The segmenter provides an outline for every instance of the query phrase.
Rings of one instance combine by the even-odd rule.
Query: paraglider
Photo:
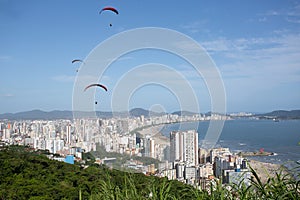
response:
[[[73,61],[72,59],[72,64],[78,62],[84,63],[84,61],[80,59],[74,59]],[[75,71],[78,72],[78,69]]]
[[[105,7],[98,13],[100,14],[104,11],[111,11],[118,15],[119,14],[118,10],[112,7]],[[110,23],[109,26],[112,27],[112,23]]]
[[[106,92],[107,91],[107,87],[101,84],[91,84],[87,86],[84,90],[85,91],[91,87],[94,87],[95,86],[103,88]]]
[[[88,85],[87,87],[85,87],[84,91],[85,91],[90,88],[93,87],[100,87],[106,91],[107,91],[107,87],[101,84],[92,84]],[[97,104],[97,101],[95,101],[95,104]]]
[[[100,14],[104,11],[111,11],[117,14],[118,15],[119,14],[118,10],[112,7],[105,7],[100,11],[99,15]]]
[[[72,59],[72,63],[79,62],[85,63],[81,60],[79,59],[74,59],[73,61]]]

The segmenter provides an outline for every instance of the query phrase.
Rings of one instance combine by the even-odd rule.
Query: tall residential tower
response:
[[[186,131],[172,131],[170,134],[170,159],[172,162],[177,161],[185,162],[187,166],[194,166],[198,165],[198,133],[194,130],[190,130]]]

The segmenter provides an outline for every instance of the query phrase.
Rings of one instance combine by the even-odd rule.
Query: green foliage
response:
[[[223,185],[221,180],[212,182],[208,189],[197,189],[189,185],[176,181],[170,181],[165,178],[160,178],[152,176],[147,176],[137,173],[128,173],[116,170],[112,170],[104,166],[94,165],[84,169],[79,166],[56,161],[50,160],[45,156],[24,147],[11,146],[0,150],[0,199],[28,199],[32,200],[41,199],[46,200],[58,199],[121,200],[144,200],[148,199],[153,200],[170,200],[197,199],[195,200],[210,199],[224,200],[231,199],[249,200],[260,199],[300,199],[300,184],[299,179],[295,179],[281,171],[277,173],[275,177],[270,177],[266,183],[262,183],[255,171],[251,169],[252,173],[251,186],[246,186],[242,180],[239,184]]]
[[[275,177],[269,177],[266,183],[262,183],[259,178],[256,172],[251,168],[250,168],[253,175],[253,179],[251,179],[252,187],[254,188],[253,191],[253,196],[255,196],[257,200],[258,199],[300,199],[300,186],[299,188],[300,181],[298,176],[298,181],[289,174],[285,174],[282,170],[276,173]]]
[[[83,154],[85,158],[88,155],[92,158],[94,159],[95,157],[100,158],[102,159],[106,157],[109,158],[116,158],[116,162],[113,164],[114,168],[121,169],[123,164],[132,159],[133,160],[139,161],[143,163],[145,165],[155,164],[155,167],[158,167],[158,165],[160,162],[159,160],[149,157],[131,156],[126,154],[122,154],[115,152],[107,152],[105,149],[105,147],[98,144],[97,143],[97,148],[96,146],[97,151],[94,151],[90,153],[85,153]]]

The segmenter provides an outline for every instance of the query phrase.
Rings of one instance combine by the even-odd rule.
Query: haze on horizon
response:
[[[127,1],[108,0],[104,1],[91,0],[87,2],[82,0],[24,1],[16,1],[0,0],[0,67],[1,71],[0,86],[0,113],[13,113],[38,109],[46,111],[57,110],[72,110],[72,99],[73,87],[80,64],[70,62],[74,59],[84,59],[100,43],[114,35],[130,29],[146,27],[159,27],[171,29],[187,35],[200,44],[207,52],[217,67],[223,80],[227,99],[226,105],[228,112],[268,112],[279,109],[290,110],[300,109],[300,1],[260,0],[249,0],[241,2],[237,0],[231,0],[227,2],[194,0],[179,2],[168,0],[162,2],[157,0],[142,2],[137,0]],[[137,51],[124,55],[111,65],[100,81],[109,88],[109,92],[97,91],[94,99],[99,102],[94,109],[101,111],[111,111],[111,104],[112,92],[123,75],[137,66],[149,63],[158,63],[172,68],[188,81],[198,97],[200,110],[203,113],[211,110],[210,95],[202,78],[194,73],[188,63],[180,58],[167,52],[147,49],[148,50]],[[143,108],[149,110],[156,108],[166,112],[172,112],[180,110],[180,106],[175,94],[167,88],[156,84],[148,84],[133,92],[129,102],[130,108]],[[177,76],[172,75],[167,71],[150,71],[146,70],[137,75],[142,78],[150,75],[176,84],[182,88]],[[115,6],[119,11],[119,16],[108,13],[99,16],[99,11],[106,5]],[[192,106],[189,111],[193,111]]]

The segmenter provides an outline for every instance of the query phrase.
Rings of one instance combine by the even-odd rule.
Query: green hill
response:
[[[145,197],[150,193],[154,186],[159,188],[161,183],[167,185],[171,182],[152,176],[145,176],[144,174],[132,173],[128,173],[115,170],[111,170],[104,166],[100,166],[96,164],[84,169],[78,165],[73,165],[48,159],[45,155],[41,155],[25,147],[19,146],[11,146],[0,150],[0,199],[79,199],[79,195],[83,199],[89,199],[94,196],[94,199],[104,199],[99,197],[102,195],[112,195],[110,199],[114,199],[113,196],[119,193],[116,191],[127,191],[129,200],[130,195],[137,197]],[[184,184],[177,181],[172,181],[172,186],[168,190],[175,194],[178,189],[189,188]]]
[[[273,118],[285,120],[286,119],[300,119],[300,110],[293,110],[289,111],[285,110],[278,110],[274,111],[267,113],[256,115],[257,116],[263,118]]]

